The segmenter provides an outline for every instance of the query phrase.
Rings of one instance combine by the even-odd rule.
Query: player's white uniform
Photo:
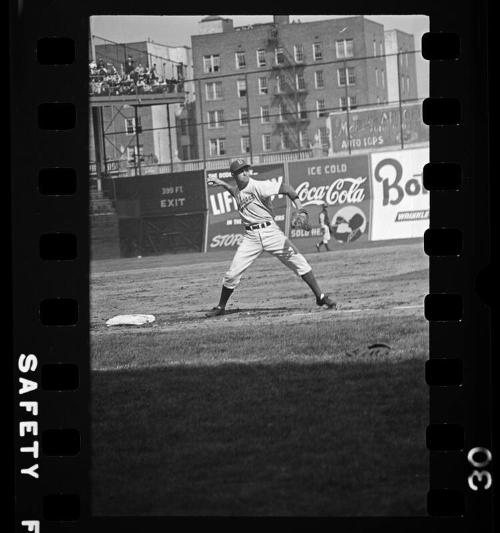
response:
[[[270,253],[276,257],[285,265],[299,276],[306,274],[312,270],[305,258],[284,234],[274,220],[271,202],[271,197],[279,193],[280,183],[268,180],[258,181],[250,178],[246,188],[237,191],[236,201],[242,222],[245,226],[244,236],[236,252],[229,269],[225,274],[223,280],[223,285],[231,290],[237,287],[245,270],[252,264],[263,251]]]
[[[325,219],[326,218],[324,213],[320,211],[319,217],[320,225],[322,230],[323,236],[322,243],[327,244],[329,241],[331,237],[330,236],[330,229]]]

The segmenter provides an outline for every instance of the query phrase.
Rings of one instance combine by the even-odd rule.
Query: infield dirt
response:
[[[423,370],[428,354],[428,326],[423,314],[423,299],[428,290],[428,260],[421,241],[306,255],[321,286],[340,304],[339,312],[318,308],[307,286],[272,257],[263,255],[250,269],[231,299],[227,315],[207,320],[203,313],[217,303],[223,274],[233,253],[183,255],[94,262],[91,267],[91,317],[93,512],[100,515],[236,514],[257,515],[424,515],[427,484],[427,454],[425,444],[428,404]],[[156,315],[155,323],[140,327],[106,327],[105,321],[116,314],[144,313]],[[384,342],[392,348],[386,355],[374,355],[357,349]]]

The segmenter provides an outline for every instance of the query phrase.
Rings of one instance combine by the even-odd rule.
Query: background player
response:
[[[239,213],[245,228],[244,236],[236,252],[228,271],[224,274],[222,289],[218,305],[208,312],[206,316],[216,316],[224,314],[227,301],[240,282],[242,275],[264,250],[276,257],[286,266],[302,278],[311,289],[316,297],[317,305],[335,309],[336,304],[325,294],[321,291],[313,274],[311,267],[305,258],[284,234],[274,220],[271,202],[271,197],[280,194],[286,194],[298,209],[302,208],[300,200],[294,189],[289,185],[268,180],[259,181],[251,178],[250,164],[239,158],[231,163],[230,170],[235,182],[233,185],[218,178],[212,178],[207,182],[211,185],[221,185],[232,194],[236,201]]]
[[[322,232],[322,240],[316,244],[317,251],[320,252],[321,245],[323,244],[328,252],[329,250],[328,243],[330,239],[330,222],[328,213],[327,208],[327,203],[323,201],[322,205],[322,209],[319,214],[319,221]]]

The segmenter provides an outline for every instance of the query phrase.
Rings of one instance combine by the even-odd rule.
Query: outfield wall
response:
[[[107,192],[114,200],[119,222],[119,234],[121,257],[128,257],[188,251],[202,251],[204,247],[204,237],[206,225],[206,187],[203,170],[174,173],[140,176],[128,178],[118,178],[113,180]]]
[[[429,148],[424,148],[389,152],[381,152],[370,154],[371,184],[373,190],[370,240],[380,240],[421,237],[429,226],[429,192],[423,187],[423,168],[429,160]]]
[[[337,243],[341,245],[357,240],[367,240],[369,232],[369,224],[371,208],[371,182],[369,172],[369,156],[361,155],[349,157],[329,158],[292,162],[288,166],[288,176],[290,185],[296,190],[303,207],[308,211],[312,227],[310,231],[290,229],[290,237],[297,242],[298,248],[307,251],[314,250],[316,245],[322,238],[319,216],[323,203],[326,201],[331,231],[331,245]]]
[[[254,168],[256,179],[283,179],[296,189],[303,206],[308,210],[312,227],[310,231],[289,229],[289,219],[294,208],[288,200],[280,195],[273,200],[274,210],[278,224],[303,252],[316,251],[316,245],[322,238],[319,217],[322,202],[326,202],[331,232],[330,249],[346,248],[353,242],[400,239],[422,237],[429,224],[429,194],[423,187],[422,175],[424,166],[429,160],[429,149],[427,147],[349,156],[321,158],[287,162],[277,165]],[[239,244],[244,230],[238,216],[234,199],[221,187],[209,187],[208,192],[208,213],[205,251],[209,252],[235,248]],[[206,176],[216,175],[220,178],[232,179],[228,171],[207,171]]]
[[[284,195],[277,195],[273,200],[275,219],[283,231],[296,242],[302,252],[316,251],[316,243],[322,239],[319,217],[322,203],[326,201],[331,231],[330,249],[346,248],[354,241],[374,241],[422,237],[429,224],[429,193],[423,186],[423,167],[429,160],[429,149],[426,147],[349,156],[321,158],[287,162],[271,165],[257,165],[253,167],[253,177],[258,180],[268,179],[288,183],[296,189],[303,205],[309,212],[312,229],[308,231],[289,229],[289,221],[294,208]],[[147,255],[191,250],[210,252],[237,248],[244,232],[234,198],[221,186],[207,188],[206,179],[214,176],[232,181],[229,171],[196,171],[111,179],[112,190],[107,191],[114,199],[119,222],[121,256]]]

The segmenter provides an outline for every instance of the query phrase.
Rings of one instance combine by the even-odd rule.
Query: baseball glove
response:
[[[292,214],[291,221],[291,227],[294,229],[302,229],[306,231],[311,231],[311,225],[310,225],[308,212],[304,209],[301,209]]]

